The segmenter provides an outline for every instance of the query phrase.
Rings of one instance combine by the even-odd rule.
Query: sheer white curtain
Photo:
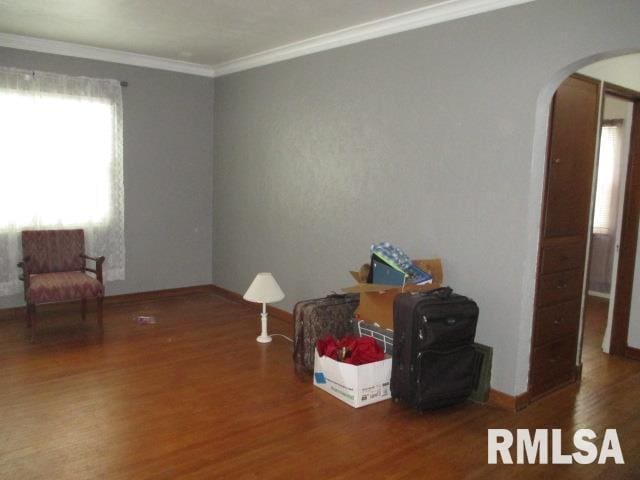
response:
[[[589,272],[589,290],[602,293],[610,293],[612,273],[620,188],[620,173],[622,156],[623,136],[622,121],[611,121],[605,120],[601,130],[595,204],[594,208],[593,231]]]
[[[84,228],[86,248],[89,255],[106,255],[105,280],[123,279],[125,272],[123,169],[122,160],[122,93],[119,81],[69,76],[37,71],[27,71],[0,67],[0,296],[21,292],[16,264],[21,258],[20,231],[24,229]]]
[[[597,234],[611,234],[615,228],[617,217],[617,203],[619,191],[619,183],[623,127],[619,124],[605,124],[601,131],[595,205],[594,210],[593,231]]]

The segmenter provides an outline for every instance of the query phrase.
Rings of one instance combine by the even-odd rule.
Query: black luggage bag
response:
[[[456,404],[465,401],[474,389],[478,378],[479,358],[473,346],[479,310],[477,304],[469,298],[453,293],[450,288],[446,287],[427,292],[416,292],[399,294],[394,300],[394,338],[391,383],[391,394],[395,401],[400,399],[419,410],[433,409]]]
[[[294,348],[293,357],[295,370],[299,373],[313,373],[314,365],[314,355],[316,343],[318,339],[331,335],[338,338],[354,334],[354,313],[359,304],[359,294],[333,294],[323,298],[301,301],[296,304],[293,311],[294,321]]]

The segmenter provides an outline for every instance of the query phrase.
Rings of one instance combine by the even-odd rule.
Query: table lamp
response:
[[[281,301],[285,296],[283,292],[271,273],[265,272],[258,273],[242,298],[248,301],[262,304],[261,322],[262,328],[260,336],[257,337],[257,341],[261,343],[268,343],[272,341],[272,337],[267,334],[267,317],[266,304]]]

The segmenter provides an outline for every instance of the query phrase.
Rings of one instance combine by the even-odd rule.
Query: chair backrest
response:
[[[85,260],[79,255],[84,254],[84,232],[80,229],[72,229],[68,230],[30,230],[22,231],[22,245],[23,257],[30,257],[27,263],[27,274],[48,273],[70,271],[79,271],[85,268]]]

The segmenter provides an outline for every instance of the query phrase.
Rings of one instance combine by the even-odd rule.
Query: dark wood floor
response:
[[[254,341],[259,329],[258,316],[246,307],[207,293],[143,303],[106,307],[104,332],[101,337],[91,317],[82,325],[76,310],[66,309],[44,313],[36,345],[28,343],[24,324],[16,319],[0,323],[0,478],[14,479],[279,478],[405,478],[409,479],[562,478],[640,478],[640,418],[637,405],[640,398],[640,362],[606,356],[595,349],[598,341],[588,336],[599,329],[592,321],[585,342],[585,365],[583,383],[565,388],[515,414],[472,402],[463,406],[422,415],[390,401],[355,410],[294,376],[291,361],[291,345],[280,337],[265,346]],[[487,466],[487,428],[539,428],[543,427],[565,428],[564,451],[572,452],[571,437],[576,428],[589,427],[601,435],[604,428],[618,428],[626,465]],[[158,325],[139,326],[133,320],[138,313],[156,315]],[[272,318],[270,331],[290,334],[291,325]]]

